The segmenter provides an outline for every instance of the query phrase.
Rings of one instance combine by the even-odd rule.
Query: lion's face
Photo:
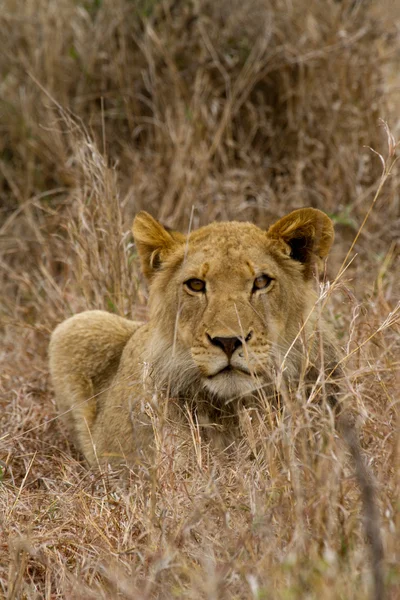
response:
[[[299,331],[313,303],[312,265],[318,257],[325,256],[333,236],[330,220],[322,213],[313,209],[304,209],[291,214],[306,212],[307,219],[302,220],[293,228],[300,215],[287,221],[289,216],[281,220],[267,232],[249,223],[214,223],[198,230],[185,237],[175,233],[170,234],[148,215],[140,213],[135,222],[134,231],[144,271],[151,281],[150,292],[151,323],[153,327],[153,348],[162,364],[169,364],[168,373],[184,386],[185,379],[195,382],[213,394],[222,398],[232,398],[250,393],[270,380],[275,367],[279,365]],[[304,237],[306,231],[313,239]]]
[[[155,290],[157,307],[163,306],[163,313],[173,315],[177,346],[187,350],[202,379],[203,385],[212,392],[220,396],[242,395],[257,387],[274,365],[278,353],[286,348],[286,330],[291,317],[303,314],[304,299],[296,290],[304,281],[298,265],[290,265],[286,270],[272,250],[266,234],[253,225],[242,223],[212,224],[189,237],[186,255],[176,264],[166,266],[165,276]],[[166,294],[161,292],[167,285],[172,289]]]

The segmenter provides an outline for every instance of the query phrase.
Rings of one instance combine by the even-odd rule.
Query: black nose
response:
[[[212,344],[220,348],[224,351],[229,360],[236,349],[242,346],[242,340],[237,337],[215,337],[213,338],[209,337]]]

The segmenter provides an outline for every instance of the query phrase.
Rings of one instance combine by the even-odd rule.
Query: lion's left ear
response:
[[[270,239],[283,241],[289,249],[290,255],[293,259],[306,265],[305,272],[306,276],[310,276],[312,272],[312,267],[316,260],[325,258],[328,254],[334,238],[334,230],[332,221],[327,215],[318,209],[310,208],[303,208],[292,212],[282,218],[268,229],[267,235]]]
[[[142,270],[146,278],[150,280],[156,272],[162,268],[162,264],[166,257],[185,241],[185,236],[177,232],[169,231],[165,228],[148,213],[144,211],[140,211],[136,216],[133,223],[132,231],[141,262]]]

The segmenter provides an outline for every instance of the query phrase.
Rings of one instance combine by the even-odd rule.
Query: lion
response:
[[[224,448],[240,437],[240,410],[257,402],[260,395],[273,401],[284,390],[288,393],[302,382],[316,383],[322,369],[325,374],[324,390],[329,402],[335,405],[335,386],[329,387],[337,360],[333,336],[321,315],[315,283],[317,274],[322,268],[334,238],[333,223],[327,215],[313,207],[292,211],[265,230],[247,222],[215,222],[184,235],[166,229],[147,212],[139,212],[133,222],[133,234],[143,273],[149,284],[149,321],[141,323],[99,310],[85,311],[64,321],[53,332],[49,348],[50,368],[57,406],[67,425],[74,442],[89,464],[119,461],[134,464],[143,461],[151,462],[154,445],[153,417],[160,398],[168,398],[175,421],[193,415],[206,440],[210,430],[216,430]]]

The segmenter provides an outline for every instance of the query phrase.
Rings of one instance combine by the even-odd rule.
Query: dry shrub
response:
[[[250,462],[241,446],[233,457],[214,456],[203,446],[193,423],[192,445],[167,446],[161,431],[159,458],[152,473],[130,473],[129,483],[122,484],[117,474],[87,472],[58,425],[47,377],[46,351],[49,332],[61,319],[84,308],[102,308],[126,315],[145,316],[145,296],[129,231],[132,214],[144,207],[171,226],[187,227],[191,216],[196,226],[214,219],[251,219],[262,225],[298,206],[311,205],[327,211],[336,222],[337,240],[329,271],[335,275],[371,204],[382,171],[379,159],[364,144],[388,155],[378,116],[395,124],[396,61],[399,57],[398,24],[380,5],[364,2],[253,0],[232,1],[88,0],[4,0],[1,11],[0,156],[0,427],[0,593],[11,598],[345,598],[364,598],[371,586],[357,487],[330,414],[310,404],[287,402],[284,413],[274,412],[267,402],[257,437],[263,450]],[[349,257],[354,260],[329,292],[329,310],[346,357],[346,391],[363,411],[362,443],[376,479],[386,557],[386,582],[389,598],[399,594],[399,413],[398,262],[399,216],[398,174],[394,166]],[[249,414],[248,442],[255,435]]]

